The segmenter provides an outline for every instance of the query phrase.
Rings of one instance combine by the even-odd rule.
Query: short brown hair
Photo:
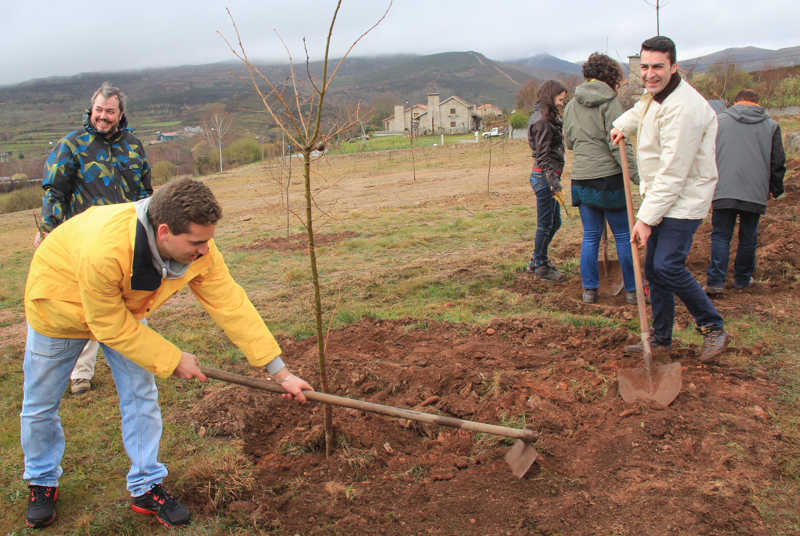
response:
[[[183,234],[189,232],[189,225],[193,223],[203,226],[215,224],[222,218],[222,208],[211,191],[204,183],[188,178],[172,181],[155,192],[150,201],[148,208],[148,218],[154,229],[163,223],[167,225],[173,235]]]
[[[752,90],[747,89],[743,89],[736,94],[734,98],[734,103],[737,103],[741,101],[748,101],[753,103],[758,104],[758,95]]]

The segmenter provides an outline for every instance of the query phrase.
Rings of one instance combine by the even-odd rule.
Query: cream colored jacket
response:
[[[636,105],[613,122],[613,126],[627,138],[637,135],[637,158],[640,180],[640,189],[645,197],[637,215],[638,219],[651,226],[658,225],[664,217],[695,220],[705,218],[710,208],[718,176],[715,159],[715,143],[717,128],[717,117],[705,99],[685,81],[681,81],[674,91],[660,104],[654,101],[651,94],[645,94]]]

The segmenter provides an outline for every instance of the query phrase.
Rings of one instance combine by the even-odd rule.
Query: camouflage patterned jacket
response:
[[[122,116],[117,132],[108,138],[98,135],[90,122],[90,110],[85,111],[83,129],[70,133],[56,145],[45,165],[42,187],[45,191],[42,209],[43,231],[50,232],[65,220],[93,206],[129,202],[149,197],[152,193],[150,169],[143,146],[128,127],[126,116]]]

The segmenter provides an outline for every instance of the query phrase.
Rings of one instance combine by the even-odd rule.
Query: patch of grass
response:
[[[418,480],[428,473],[428,469],[421,465],[413,465],[406,470],[402,472],[395,476],[395,478],[410,477],[416,482]]]
[[[11,192],[0,194],[0,214],[4,214],[26,210],[33,210],[41,208],[43,195],[41,188],[35,187],[30,188],[25,188]]]
[[[225,505],[242,498],[253,489],[256,483],[255,470],[251,461],[243,452],[242,442],[226,439],[222,441],[204,441],[204,448],[201,456],[197,456],[192,462],[186,466],[184,475],[179,483],[185,493],[193,498],[193,502],[203,503],[205,508],[215,512],[223,510]]]
[[[616,328],[618,325],[616,321],[600,315],[577,315],[573,314],[559,313],[560,314],[553,315],[566,323],[579,327],[608,328]]]

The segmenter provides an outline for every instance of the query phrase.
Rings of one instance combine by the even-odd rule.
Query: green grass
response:
[[[365,142],[360,138],[351,143],[345,140],[342,140],[339,146],[332,149],[332,154],[348,154],[379,151],[406,149],[410,148],[412,142],[407,135],[403,136],[382,136],[380,137],[372,136]],[[413,147],[430,147],[434,145],[441,145],[443,139],[439,136],[415,136],[413,142]],[[467,134],[465,135],[444,135],[444,145],[455,145],[465,142],[475,142],[475,134]],[[480,138],[481,143],[485,143],[484,138]]]

